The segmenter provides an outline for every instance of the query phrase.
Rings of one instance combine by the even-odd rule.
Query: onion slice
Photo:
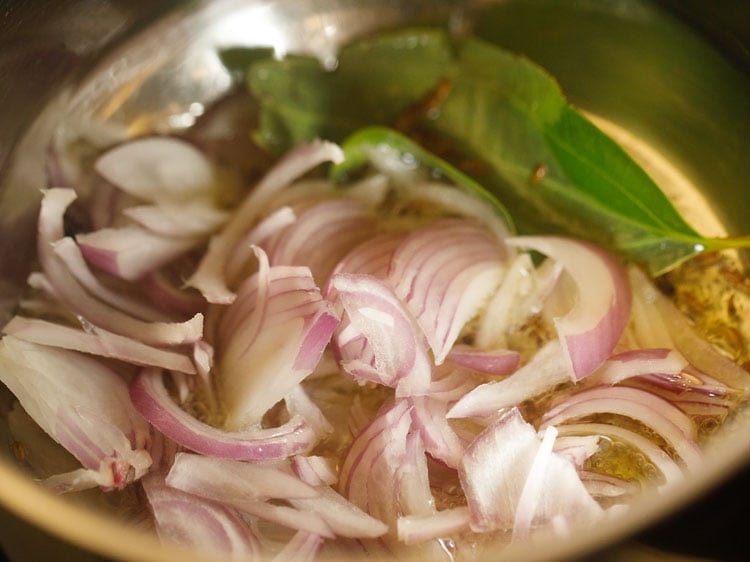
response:
[[[617,258],[600,248],[587,242],[554,236],[524,236],[507,238],[508,245],[536,250],[561,263],[578,288],[578,298],[572,309],[563,316],[554,320],[557,331],[572,370],[578,380],[588,376],[610,356],[626,327],[630,315],[631,293],[626,270]]]
[[[542,448],[535,429],[523,419],[517,408],[512,408],[487,427],[466,450],[459,473],[471,515],[470,524],[473,531],[511,530],[516,526],[524,535],[532,526],[553,526],[558,518],[565,522],[567,527],[593,521],[601,515],[601,509],[585,489],[572,465],[566,460],[549,451],[552,445]],[[535,462],[541,451],[543,458]],[[524,490],[528,490],[528,498],[524,498]]]
[[[100,156],[95,163],[94,168],[103,178],[126,193],[145,201],[188,201],[197,198],[212,196],[216,183],[216,171],[213,165],[202,152],[187,142],[173,137],[145,137],[126,142],[111,149]]]
[[[263,415],[314,370],[339,321],[328,302],[323,299],[308,268],[299,266],[269,266],[263,250],[257,249],[260,265],[259,271],[243,283],[238,292],[238,298],[226,310],[220,322],[218,340],[216,344],[219,360],[220,390],[227,412],[227,427],[236,429],[258,423]]]
[[[464,345],[455,345],[448,354],[447,359],[456,365],[481,373],[497,376],[503,376],[511,374],[518,368],[520,360],[520,354],[516,351],[503,349],[487,350],[480,350],[470,346]]]
[[[209,302],[227,304],[233,302],[237,295],[227,286],[225,275],[229,257],[244,234],[256,221],[273,195],[297,178],[322,163],[330,161],[337,163],[343,161],[344,155],[337,145],[327,142],[317,142],[298,146],[281,159],[254,188],[240,205],[224,228],[210,240],[208,249],[196,270],[187,283],[200,290]]]
[[[74,190],[62,188],[53,188],[45,192],[41,205],[38,230],[38,254],[45,276],[53,286],[56,295],[75,313],[85,318],[92,324],[115,333],[134,338],[148,344],[169,345],[192,343],[201,338],[203,327],[203,314],[196,314],[191,320],[180,323],[148,322],[139,320],[92,297],[80,284],[53,249],[56,242],[64,237],[63,216],[66,209],[76,197]]]
[[[172,543],[210,553],[228,554],[239,559],[256,559],[260,553],[260,544],[243,518],[233,509],[223,504],[207,500],[166,485],[162,474],[153,473],[142,479],[142,483],[159,538],[164,542]]]
[[[685,358],[674,349],[653,348],[626,351],[611,356],[592,376],[592,382],[613,385],[629,378],[653,374],[668,375],[674,380],[680,379],[694,382],[696,378],[680,377],[681,373],[689,364]]]
[[[536,353],[530,362],[502,381],[495,381],[479,385],[464,396],[447,412],[448,418],[486,417],[539,395],[562,383],[574,381],[563,352],[558,341],[551,341]]]
[[[120,228],[106,228],[91,232],[77,235],[76,240],[86,260],[98,268],[116,277],[135,282],[164,265],[179,257],[200,243],[200,239],[184,237],[167,237],[156,234],[139,226],[130,225]]]
[[[544,414],[542,427],[549,425],[559,425],[569,420],[595,414],[605,413],[622,415],[641,422],[659,434],[668,442],[691,470],[697,469],[701,462],[701,454],[696,442],[696,428],[691,419],[669,402],[651,393],[640,389],[616,386],[610,387],[599,386],[576,393],[554,406]]]
[[[433,352],[436,366],[443,363],[465,323],[475,316],[484,302],[500,283],[503,271],[504,248],[501,243],[482,227],[464,220],[440,220],[411,232],[394,253],[387,281],[393,286],[395,294],[402,300],[420,325]]]
[[[0,340],[0,379],[15,395],[25,410],[44,431],[76,457],[87,470],[73,473],[70,479],[65,478],[53,480],[59,492],[96,486],[108,489],[121,488],[144,475],[150,467],[152,460],[147,450],[150,439],[150,428],[131,403],[126,383],[114,372],[95,359],[76,352],[39,345],[7,335]]]
[[[331,290],[334,307],[342,312],[342,322],[334,334],[333,349],[341,368],[357,380],[368,380],[394,388],[398,396],[426,394],[431,376],[431,365],[418,328],[400,301],[386,284],[369,275],[337,274],[331,278]]]
[[[162,349],[144,344],[137,340],[109,332],[92,326],[89,332],[43,320],[15,316],[3,329],[3,333],[13,335],[20,339],[39,344],[117,359],[136,365],[158,367],[190,374],[196,374],[196,369],[190,358],[181,353]]]
[[[210,456],[242,460],[278,460],[308,451],[313,447],[316,441],[316,433],[307,421],[298,416],[294,416],[286,423],[276,428],[251,430],[240,432],[227,432],[201,422],[180,408],[171,398],[164,384],[161,372],[157,369],[143,369],[130,384],[130,392],[135,408],[156,428],[170,438],[190,450]]]

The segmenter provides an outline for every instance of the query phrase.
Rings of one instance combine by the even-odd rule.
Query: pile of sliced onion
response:
[[[276,163],[243,198],[238,196],[237,174],[228,174],[197,146],[177,138],[153,137],[128,141],[105,152],[96,162],[90,180],[100,187],[92,199],[75,202],[93,228],[66,228],[67,212],[78,196],[73,188],[51,188],[43,193],[38,225],[39,270],[29,277],[30,297],[4,329],[0,349],[0,378],[42,429],[80,461],[81,468],[45,480],[57,492],[142,486],[157,533],[164,541],[241,558],[312,560],[320,554],[443,557],[444,547],[490,532],[495,540],[524,541],[541,533],[564,534],[601,519],[611,509],[625,509],[644,486],[662,491],[701,466],[701,438],[696,421],[725,419],[749,384],[747,373],[713,350],[638,270],[627,270],[616,256],[587,242],[553,236],[510,237],[501,219],[480,201],[390,165],[344,189],[311,174],[319,165],[343,159],[341,148],[325,141],[301,145]],[[629,481],[603,470],[599,458],[616,448],[646,463],[654,481]],[[529,250],[546,256],[537,266]]]

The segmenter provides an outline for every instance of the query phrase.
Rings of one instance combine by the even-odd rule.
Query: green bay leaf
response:
[[[262,144],[278,153],[288,149],[296,143],[319,137],[338,142],[355,130],[365,126],[391,124],[405,108],[417,103],[431,92],[445,76],[453,60],[450,42],[446,34],[440,30],[429,28],[389,32],[356,42],[343,48],[339,54],[336,71],[328,71],[314,58],[290,56],[282,60],[263,60],[250,66],[247,77],[249,88],[261,104],[260,128],[256,137]]]

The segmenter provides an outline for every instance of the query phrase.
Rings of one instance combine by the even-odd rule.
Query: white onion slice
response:
[[[612,356],[592,375],[592,382],[612,385],[629,378],[651,374],[670,375],[676,379],[688,365],[687,361],[677,350],[659,348],[633,350],[619,353]]]
[[[660,317],[675,347],[682,353],[692,366],[731,387],[745,391],[750,390],[750,374],[730,359],[715,350],[711,344],[698,334],[685,316],[663,295],[654,286],[641,271],[631,266],[629,270],[631,282],[638,300]],[[642,342],[646,345],[655,345],[650,342]]]
[[[342,464],[338,487],[340,492],[362,510],[390,525],[394,525],[399,511],[398,472],[405,459],[406,439],[411,427],[410,407],[407,402],[402,400],[383,410],[355,439]]]
[[[153,461],[146,449],[150,441],[150,428],[133,406],[128,395],[127,384],[114,372],[95,359],[76,352],[39,345],[7,335],[0,340],[0,379],[13,393],[26,411],[43,430],[78,459],[88,472],[73,475],[72,480],[57,481],[59,493],[86,485],[108,488],[121,488],[146,473]]]
[[[178,258],[200,243],[200,239],[188,237],[164,237],[134,224],[120,228],[108,228],[77,235],[76,240],[86,260],[101,270],[128,281],[138,281],[147,274]]]
[[[627,324],[630,312],[631,292],[626,271],[619,259],[598,247],[586,242],[553,236],[527,236],[507,238],[508,245],[536,250],[561,263],[578,288],[578,298],[572,309],[563,316],[554,320],[560,339],[573,372],[578,380],[587,376],[597,368],[611,355]]]
[[[38,232],[38,255],[46,277],[52,284],[56,294],[76,313],[87,319],[92,324],[115,333],[135,338],[147,344],[155,344],[170,345],[195,342],[202,337],[203,319],[202,314],[196,314],[190,321],[178,323],[149,322],[138,320],[127,314],[103,303],[90,295],[79,283],[53,249],[53,244],[64,237],[63,218],[65,210],[77,196],[72,189],[54,188],[45,192],[40,209]]]
[[[528,538],[541,496],[544,483],[544,478],[553,458],[553,449],[557,435],[557,429],[549,425],[544,431],[541,443],[531,464],[526,481],[521,491],[517,506],[512,535],[514,541]]]
[[[227,413],[227,427],[235,429],[257,423],[272,406],[281,400],[300,382],[314,370],[339,321],[327,301],[323,300],[308,268],[291,266],[268,267],[264,253],[259,249],[260,270],[240,286],[235,302],[227,308],[219,326],[219,335],[216,344],[219,359],[220,391]]]
[[[330,281],[334,307],[342,312],[342,322],[335,332],[333,340],[334,352],[342,369],[356,379],[373,381],[396,389],[398,396],[425,394],[429,386],[431,374],[431,364],[417,327],[400,301],[386,284],[371,276],[355,274],[335,274]]]
[[[487,350],[481,350],[470,346],[457,344],[452,348],[447,357],[448,360],[457,365],[478,372],[498,376],[503,376],[511,374],[518,368],[520,360],[520,354],[516,351],[503,349]]]
[[[294,223],[286,228],[264,247],[268,254],[271,265],[304,265],[310,268],[314,278],[319,286],[324,286],[339,261],[353,248],[371,236],[375,229],[374,214],[358,201],[350,199],[334,199],[320,202],[302,212]]]
[[[196,374],[196,369],[189,357],[181,353],[162,349],[144,344],[137,340],[115,334],[92,326],[89,332],[43,320],[15,316],[3,329],[3,333],[10,334],[20,339],[39,344],[122,360],[135,365],[158,367],[190,374]]]
[[[256,559],[260,553],[260,544],[243,518],[234,510],[220,503],[207,500],[166,485],[161,474],[151,474],[141,480],[159,538],[164,542],[176,544],[212,554],[228,554],[238,559]]]
[[[335,269],[333,273],[353,273],[370,275],[383,280],[388,272],[393,254],[404,239],[407,234],[400,232],[390,232],[380,234],[358,245],[347,255],[341,259]]]
[[[294,473],[304,482],[313,486],[334,485],[338,480],[338,476],[334,460],[329,458],[311,455],[308,456],[298,455],[292,458],[291,462]]]
[[[317,534],[299,530],[277,555],[273,558],[272,562],[314,562],[323,543],[324,538]]]
[[[188,449],[210,456],[243,460],[273,460],[282,459],[310,450],[316,441],[315,431],[305,420],[298,416],[293,417],[290,421],[276,428],[251,430],[240,432],[227,432],[201,422],[181,409],[170,397],[162,379],[162,373],[155,369],[143,369],[130,385],[130,392],[135,408],[156,428],[170,438]]]
[[[599,450],[601,439],[599,435],[562,435],[558,429],[558,436],[554,444],[554,452],[560,456],[566,459],[579,471],[583,468],[585,461]]]
[[[432,182],[420,182],[400,185],[400,194],[405,200],[420,201],[426,201],[441,206],[452,214],[457,214],[477,221],[485,226],[501,241],[510,235],[506,221],[489,205],[477,197],[451,185]]]
[[[233,498],[239,500],[294,499],[315,498],[320,496],[320,490],[306,483],[286,471],[283,467],[270,464],[263,465],[235,460],[212,457],[189,453],[178,453],[166,477],[166,483],[175,488],[223,503]]]
[[[211,239],[208,249],[192,277],[188,280],[188,284],[200,290],[209,302],[228,304],[234,300],[236,295],[227,285],[225,277],[228,259],[245,232],[255,223],[272,196],[296,179],[323,162],[332,161],[336,163],[343,161],[343,153],[337,145],[326,142],[299,145],[280,160],[253,189],[237,209],[222,231]]]
[[[97,172],[108,181],[126,193],[147,201],[187,201],[199,197],[207,197],[212,195],[216,185],[216,170],[204,154],[189,143],[173,137],[147,137],[129,141],[109,150],[99,157],[94,165]]]
[[[129,207],[123,210],[123,214],[138,225],[157,235],[170,238],[202,238],[221,227],[228,219],[230,215],[227,211],[216,208],[211,202],[199,200],[193,200],[178,204],[163,203],[159,205],[142,205]]]
[[[622,415],[638,421],[651,428],[665,439],[691,470],[697,469],[701,462],[701,454],[696,442],[696,429],[691,419],[669,402],[651,393],[639,389],[615,386],[613,387],[596,387],[576,393],[548,410],[543,417],[543,427],[549,425],[559,425],[569,420],[595,414],[606,413]]]
[[[465,449],[465,445],[454,430],[450,427],[446,415],[448,408],[447,403],[429,396],[410,397],[409,400],[412,405],[412,418],[414,426],[420,433],[426,451],[434,458],[441,461],[451,468],[458,468]]]
[[[553,453],[544,452],[545,458],[538,471],[531,471],[540,448],[540,441],[534,428],[524,420],[517,409],[513,408],[500,417],[483,431],[467,449],[459,474],[471,514],[471,529],[477,532],[513,529],[518,517],[523,527],[555,526],[557,520],[563,521],[565,527],[572,528],[576,525],[590,522],[601,516],[601,509],[585,489],[572,465],[566,460]],[[533,513],[526,512],[531,506],[518,505],[526,487],[534,491]]]
[[[458,535],[469,530],[470,514],[468,507],[462,506],[424,515],[401,515],[397,521],[397,530],[399,539],[408,545],[418,544],[429,540],[443,538]]]
[[[395,295],[402,299],[421,327],[434,354],[437,366],[442,363],[456,340],[465,323],[475,316],[484,302],[499,284],[503,273],[504,249],[500,242],[482,227],[467,221],[444,219],[415,230],[409,234],[393,255],[388,280],[394,288]]]
[[[516,317],[519,306],[534,290],[534,267],[530,256],[526,253],[521,253],[510,261],[500,285],[491,297],[478,321],[474,344],[478,349],[489,349],[506,346],[508,333],[518,320]]]
[[[154,304],[130,295],[123,291],[113,289],[101,281],[90,269],[78,245],[72,238],[64,237],[54,243],[54,253],[62,259],[72,275],[85,290],[93,296],[111,306],[142,320],[151,321],[169,321],[168,316],[160,311]],[[196,314],[201,308],[191,308],[188,315]]]
[[[486,383],[478,386],[460,399],[447,413],[449,418],[486,417],[539,395],[562,383],[574,381],[560,344],[555,340],[548,343],[534,355],[531,361],[503,380]]]
[[[289,503],[301,510],[318,514],[328,525],[333,532],[339,537],[362,538],[374,538],[384,535],[388,530],[388,525],[364,512],[332,489],[327,487],[319,488],[320,496],[316,498],[306,499],[291,499]]]

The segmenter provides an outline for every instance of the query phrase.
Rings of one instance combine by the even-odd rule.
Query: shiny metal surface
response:
[[[467,23],[466,6],[487,3],[443,0],[226,0],[156,3],[141,1],[72,0],[55,3],[0,3],[0,181],[0,323],[6,318],[32,264],[34,220],[39,189],[44,187],[44,158],[51,141],[60,146],[82,138],[94,147],[149,131],[166,131],[189,126],[198,105],[211,103],[231,86],[230,77],[216,57],[216,48],[243,45],[271,45],[279,54],[304,51],[326,60],[335,55],[337,46],[355,36],[404,22],[449,21],[458,26]],[[507,19],[497,31],[505,44],[528,54],[551,70],[575,103],[626,136],[634,153],[655,157],[654,172],[679,178],[708,202],[697,204],[696,221],[732,232],[750,231],[750,200],[747,133],[750,129],[748,77],[671,18],[644,1],[626,0],[567,2],[564,8],[549,9],[550,1],[508,2]],[[82,548],[110,558],[125,560],[198,560],[202,557],[160,546],[150,534],[122,524],[96,507],[51,495],[39,488],[10,455],[3,418],[11,400],[0,388],[0,503],[17,517]],[[557,559],[585,554],[613,543],[680,507],[721,480],[750,458],[750,420],[741,418],[713,446],[703,474],[686,482],[663,498],[645,498],[629,515],[569,540],[494,553],[490,559]]]

